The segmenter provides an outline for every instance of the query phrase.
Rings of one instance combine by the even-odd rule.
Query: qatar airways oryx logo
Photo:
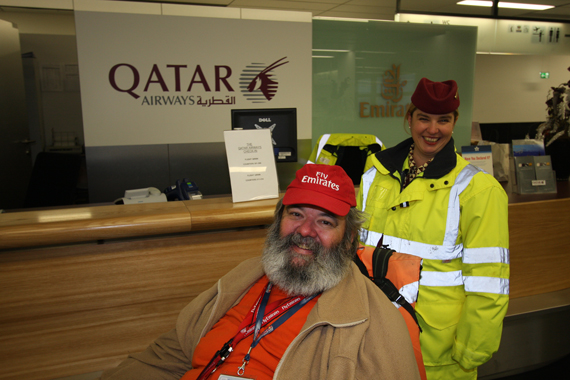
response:
[[[235,70],[229,65],[209,65],[165,64],[137,65],[129,63],[117,63],[110,68],[108,74],[108,82],[113,90],[122,93],[143,105],[159,106],[164,105],[195,105],[209,107],[215,105],[232,105],[236,104],[235,88],[239,88],[247,100],[256,103],[262,103],[270,101],[275,97],[278,90],[278,82],[274,70],[279,67],[290,62],[284,57],[270,64],[260,63],[251,63],[243,70],[239,79],[232,76]]]
[[[289,62],[284,60],[288,57],[284,57],[268,65],[264,63],[252,63],[243,70],[240,79],[240,88],[246,99],[251,101],[254,103],[264,103],[272,100],[278,89],[278,84],[276,76],[273,70]]]

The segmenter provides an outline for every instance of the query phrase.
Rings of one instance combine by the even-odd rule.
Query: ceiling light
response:
[[[498,5],[499,8],[523,9],[532,10],[544,10],[554,8],[554,5],[530,4],[519,3],[503,2],[499,2]],[[490,7],[493,5],[493,1],[482,1],[473,0],[469,1],[461,1],[456,3],[459,5],[466,5],[475,6]]]
[[[312,51],[327,52],[350,52],[350,50],[345,50],[329,49],[312,49]]]
[[[312,18],[318,20],[342,21],[361,22],[366,22],[373,21],[375,20],[368,19],[350,18],[334,17],[320,16],[316,16]]]
[[[536,10],[544,10],[553,8],[556,7],[552,5],[532,4],[517,3],[503,2],[499,2],[498,7],[501,8],[521,9]]]

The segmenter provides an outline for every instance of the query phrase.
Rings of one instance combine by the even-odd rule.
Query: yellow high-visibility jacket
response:
[[[501,185],[490,175],[473,166],[455,153],[453,139],[440,151],[422,174],[401,191],[402,172],[409,168],[408,157],[409,147],[413,141],[411,138],[393,147],[377,153],[369,158],[368,169],[363,175],[357,201],[358,207],[370,216],[363,226],[361,241],[368,246],[376,246],[379,242],[399,252],[420,256],[423,260],[416,310],[421,329],[420,342],[428,379],[476,379],[476,367],[489,360],[499,347],[503,320],[508,307],[509,269],[508,198]]]
[[[333,165],[337,163],[338,156],[335,152],[331,152],[326,146],[329,145],[333,147],[344,146],[360,147],[361,150],[368,152],[370,151],[369,147],[376,145],[376,150],[383,150],[385,148],[381,141],[376,136],[368,134],[340,133],[335,133],[333,134],[325,134],[319,137],[316,144],[313,149],[309,158],[309,163],[315,163],[329,165]]]
[[[333,133],[320,136],[309,158],[308,163],[313,163],[329,165],[337,165],[343,168],[355,185],[359,185],[362,174],[367,168],[365,166],[370,156],[376,152],[385,149],[382,143],[376,136],[368,134],[340,133]]]

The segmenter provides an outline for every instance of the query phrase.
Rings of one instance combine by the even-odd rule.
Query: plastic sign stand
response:
[[[548,154],[543,156],[515,156],[514,159],[517,182],[516,191],[520,194],[557,193],[556,179],[555,174],[552,168],[550,157]]]
[[[238,130],[224,131],[224,137],[231,183],[233,203],[239,202],[275,198],[279,197],[279,189],[274,152],[271,137],[270,129],[260,129],[258,130]]]

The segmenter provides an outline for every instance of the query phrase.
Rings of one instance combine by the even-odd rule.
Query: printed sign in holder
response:
[[[462,146],[462,157],[467,161],[483,170],[489,174],[494,175],[493,166],[492,147],[489,145],[479,145],[475,146]]]
[[[270,129],[260,129],[258,130],[238,130],[224,131],[224,137],[229,170],[232,192],[232,199],[233,203],[248,201],[275,198],[279,197],[279,188]]]

